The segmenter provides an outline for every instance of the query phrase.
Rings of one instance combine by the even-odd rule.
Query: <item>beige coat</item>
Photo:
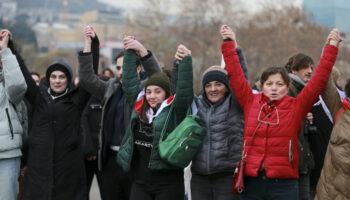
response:
[[[333,129],[328,146],[321,175],[317,187],[317,192],[314,200],[350,200],[350,110],[345,110],[336,123]],[[338,111],[342,106],[340,98],[333,81],[332,76],[330,76],[327,86],[322,96],[334,119]],[[350,99],[348,97],[348,104]]]

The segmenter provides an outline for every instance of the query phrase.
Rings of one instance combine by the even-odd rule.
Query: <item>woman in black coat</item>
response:
[[[59,59],[49,66],[46,72],[46,78],[37,87],[29,72],[22,60],[20,66],[28,87],[26,94],[27,99],[33,108],[33,117],[28,138],[28,144],[29,148],[28,152],[27,169],[25,177],[23,200],[50,200],[54,199],[71,200],[82,200],[87,198],[85,171],[81,146],[80,127],[81,114],[89,98],[89,94],[80,87],[74,87],[72,83],[72,69],[63,59]],[[89,44],[94,48],[99,48],[98,40],[91,28],[90,31],[85,31],[85,45]],[[98,53],[94,58],[95,71],[97,71]]]

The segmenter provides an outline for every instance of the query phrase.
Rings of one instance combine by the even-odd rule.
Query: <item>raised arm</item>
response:
[[[151,51],[147,50],[147,54],[138,54],[141,56],[140,60],[143,67],[144,68],[147,75],[147,77],[149,77],[153,75],[153,74],[157,72],[161,72],[157,58],[153,55]]]
[[[322,98],[327,106],[334,120],[338,111],[342,106],[341,99],[340,101],[340,96],[338,92],[332,76],[330,76],[327,83],[326,87],[322,94]]]
[[[146,49],[139,41],[134,39],[132,36],[127,36],[129,37],[125,37],[123,41],[124,42],[124,46],[126,50],[134,50],[136,53],[140,58],[141,63],[147,75],[147,77],[151,77],[154,73],[159,72],[161,72],[158,62],[156,58],[152,53],[152,52]],[[143,87],[142,85],[141,88]]]
[[[298,109],[297,113],[301,113],[300,114],[303,118],[311,109],[313,105],[317,100],[319,96],[325,88],[331,72],[335,62],[338,51],[338,46],[341,41],[341,38],[337,29],[333,29],[327,39],[328,44],[324,49],[323,54],[319,61],[314,73],[308,83],[299,94],[296,98],[297,100]]]
[[[254,93],[253,95],[252,90],[247,81],[244,74],[239,61],[239,58],[235,49],[236,38],[231,28],[224,24],[221,28],[221,34],[224,40],[221,46],[224,59],[228,76],[230,82],[230,86],[234,91],[236,98],[244,110],[246,104],[247,106],[253,99]]]
[[[181,62],[179,62],[177,78],[178,81],[176,85],[176,94],[174,102],[175,106],[175,110],[179,119],[176,120],[182,120],[186,115],[187,110],[190,106],[193,100],[193,75],[192,62],[191,51],[187,49],[184,45],[179,45],[178,48],[175,58]]]
[[[140,81],[138,76],[136,60],[137,60],[137,53],[139,53],[139,55],[143,56],[148,53],[146,52],[148,51],[144,48],[140,48],[141,44],[131,36],[128,36],[123,39],[123,42],[125,50],[123,64],[123,82],[122,87],[129,104],[132,108],[135,103],[137,96],[141,89],[140,86]]]
[[[79,63],[79,80],[80,78],[79,86],[83,87],[87,91],[97,98],[102,101],[105,93],[108,86],[107,82],[99,79],[99,77],[95,74],[97,74],[99,58],[99,41],[97,36],[95,32],[91,26],[86,26],[84,34],[84,48],[83,52],[80,52],[78,57]]]
[[[242,47],[238,46],[234,46],[236,47],[236,51],[238,55],[240,64],[244,74],[245,77],[248,81],[248,67],[245,55],[244,55]]]
[[[10,32],[7,30],[2,30],[0,34],[1,34],[0,41],[1,59],[3,71],[4,85],[5,93],[11,103],[16,104],[18,104],[23,98],[25,94],[27,87],[25,80],[21,72],[19,65],[15,56],[8,47],[8,45],[10,38]]]

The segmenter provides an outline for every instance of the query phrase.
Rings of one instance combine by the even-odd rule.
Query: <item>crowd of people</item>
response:
[[[253,88],[248,83],[248,68],[246,59],[233,30],[228,26],[223,24],[217,37],[223,39],[221,49],[225,66],[209,66],[202,75],[202,91],[197,96],[193,89],[193,69],[191,51],[188,46],[180,44],[176,50],[171,72],[166,72],[160,68],[155,55],[132,36],[125,36],[122,41],[124,48],[115,58],[116,71],[106,68],[98,75],[99,51],[99,39],[93,27],[87,26],[84,30],[84,48],[78,55],[79,67],[78,78],[73,77],[72,68],[64,58],[57,59],[49,66],[43,76],[29,70],[21,56],[16,50],[11,32],[3,28],[0,34],[0,200],[88,200],[93,177],[96,176],[102,200],[181,200],[186,199],[203,200],[307,200],[350,199],[349,181],[350,171],[349,153],[350,139],[347,133],[350,128],[350,78],[343,89],[339,85],[340,72],[334,67],[341,39],[338,29],[333,29],[328,36],[321,56],[315,68],[313,58],[301,52],[291,56],[283,67],[273,66],[263,71]],[[189,166],[185,169],[170,163],[161,156],[159,143],[163,140],[163,129],[168,137],[190,113],[204,130],[204,136]],[[233,194],[234,175],[239,163],[244,163],[244,190]]]

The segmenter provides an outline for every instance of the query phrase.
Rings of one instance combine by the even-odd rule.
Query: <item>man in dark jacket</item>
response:
[[[87,183],[87,194],[89,194],[94,175],[96,174],[96,178],[100,189],[101,199],[104,199],[102,191],[101,193],[102,179],[101,173],[98,169],[97,158],[99,141],[98,143],[98,136],[100,129],[100,125],[102,110],[102,105],[100,100],[95,97],[91,97],[87,105],[84,110],[81,121],[82,121],[83,145],[84,160],[85,164]]]
[[[113,199],[129,199],[131,183],[129,175],[122,171],[122,169],[116,164],[116,157],[131,114],[130,106],[126,106],[126,100],[122,88],[123,53],[120,53],[116,58],[117,67],[116,76],[118,76],[107,81],[103,81],[93,74],[90,51],[84,51],[84,53],[79,56],[79,61],[83,64],[79,71],[80,82],[82,86],[88,90],[91,94],[99,99],[103,102],[100,136],[100,146],[98,158],[99,160],[99,169],[102,170],[102,189],[103,195],[106,200]],[[151,52],[146,50],[143,45],[136,41],[138,52],[142,65],[146,71],[146,74],[149,76],[156,72],[160,71],[158,63],[156,59]],[[138,72],[140,78],[141,66],[138,62]]]
[[[311,185],[316,186],[319,175],[323,165],[324,156],[326,151],[329,138],[333,125],[326,113],[329,112],[327,108],[322,106],[322,100],[319,100],[314,106],[311,111],[313,117],[312,121],[304,120],[303,127],[299,136],[300,159],[299,166],[299,200],[306,200],[310,199],[310,195],[313,196],[310,192],[310,175],[314,174],[315,170],[319,169],[316,182],[311,181]],[[312,76],[313,68],[313,62],[312,58],[302,53],[298,53],[290,58],[286,66],[287,70],[289,71],[289,75],[291,79],[291,83],[288,95],[291,96],[296,97],[308,82]],[[322,142],[322,140],[326,140],[328,142]]]

